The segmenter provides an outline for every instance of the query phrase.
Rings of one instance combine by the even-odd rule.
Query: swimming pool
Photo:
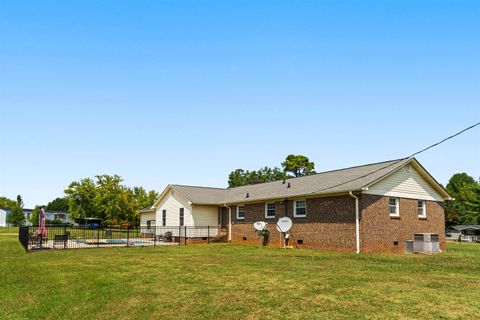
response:
[[[131,244],[135,245],[139,245],[148,244],[149,242],[138,240],[135,240],[131,241]]]
[[[127,242],[126,240],[122,239],[108,239],[107,238],[106,243],[111,244],[126,244]]]

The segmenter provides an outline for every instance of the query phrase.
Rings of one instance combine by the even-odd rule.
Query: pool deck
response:
[[[62,241],[48,240],[41,243],[37,243],[29,244],[29,250],[33,250],[64,249],[77,249],[88,248],[111,247],[133,247],[156,246],[175,246],[180,244],[176,242],[171,242],[155,241],[150,239],[140,238],[129,238],[127,243],[127,239],[85,239],[87,240],[79,239],[70,239],[66,241]]]

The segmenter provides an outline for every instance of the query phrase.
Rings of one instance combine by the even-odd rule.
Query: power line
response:
[[[345,182],[340,183],[314,192],[315,193],[323,192],[324,191],[335,188],[348,183],[358,180],[385,169],[398,163],[407,159],[409,159],[415,156],[441,144],[465,132],[474,128],[475,127],[480,125],[480,122],[477,123],[472,125],[442,140],[416,152],[409,156],[404,158],[399,159],[389,164],[374,171],[350,180]]]
[[[418,154],[422,153],[436,146],[441,144],[446,141],[455,137],[475,127],[480,125],[480,122],[479,122],[475,124],[462,130],[457,133],[450,136],[442,140],[423,149],[419,151],[414,153],[407,158],[409,158],[413,157]]]

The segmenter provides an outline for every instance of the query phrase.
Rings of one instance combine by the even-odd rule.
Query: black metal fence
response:
[[[19,240],[26,251],[54,249],[71,249],[104,247],[157,246],[185,245],[191,243],[204,243],[225,241],[226,236],[226,232],[218,226],[193,227],[187,226],[179,226],[126,228],[114,227],[92,228],[77,226],[46,226],[47,233],[44,237],[39,234],[37,226],[19,227]]]

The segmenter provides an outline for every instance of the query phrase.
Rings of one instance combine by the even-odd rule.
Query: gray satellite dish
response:
[[[254,228],[258,231],[264,230],[266,228],[267,224],[267,223],[262,221],[258,221],[253,224]]]
[[[293,224],[291,219],[288,217],[283,217],[279,219],[276,225],[277,230],[280,232],[287,232],[291,229],[292,225]]]

